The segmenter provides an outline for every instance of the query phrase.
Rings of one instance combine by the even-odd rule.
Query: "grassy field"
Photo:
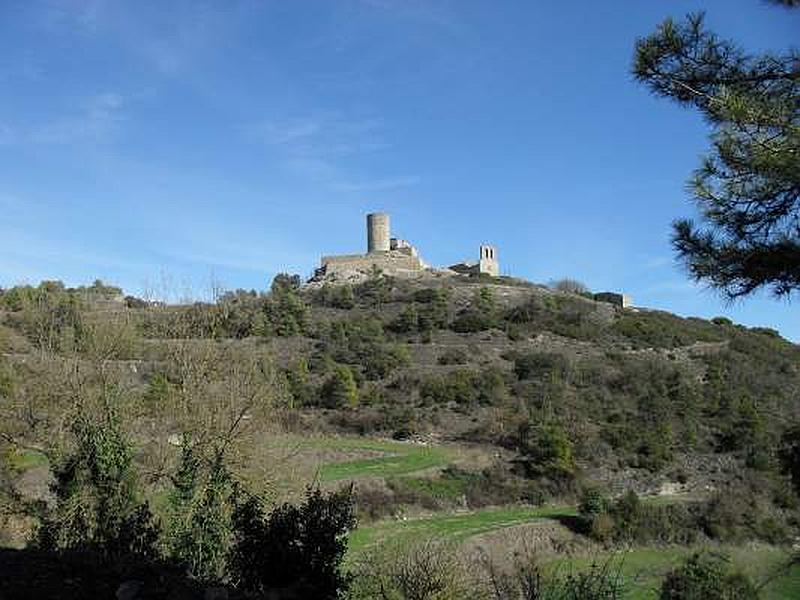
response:
[[[625,598],[631,600],[657,600],[661,581],[668,572],[682,563],[683,559],[701,548],[667,547],[634,548],[616,553],[599,554],[595,556],[554,560],[551,566],[560,570],[581,569],[589,567],[592,563],[603,565],[607,563],[612,572],[619,572],[626,587]],[[755,545],[748,547],[721,546],[711,550],[721,551],[729,556],[736,567],[748,575],[757,584],[768,581],[762,590],[761,600],[792,600],[800,597],[800,565],[787,570],[783,569],[788,557],[787,550],[766,545]]]
[[[385,540],[399,540],[417,538],[439,537],[460,541],[484,533],[533,521],[539,519],[575,515],[574,509],[564,507],[547,507],[513,506],[465,513],[438,514],[429,517],[404,520],[384,520],[369,526],[361,527],[350,534],[349,543],[349,552],[356,553]]]
[[[441,514],[406,520],[386,520],[357,529],[349,536],[349,559],[355,558],[364,551],[385,541],[398,542],[435,538],[460,542],[479,535],[544,519],[553,519],[575,516],[575,509],[568,507],[545,507],[516,506],[462,513]],[[600,553],[590,556],[563,558],[554,556],[546,565],[560,572],[586,569],[593,563],[601,565],[608,563],[613,572],[618,571],[626,587],[625,598],[631,600],[657,600],[660,583],[668,572],[679,564],[691,553],[699,549],[673,546],[631,548],[626,551]],[[787,550],[765,545],[753,545],[744,547],[726,546],[717,549],[728,554],[735,565],[758,583],[769,580],[762,590],[762,600],[787,600],[800,598],[800,565],[788,570],[781,570],[788,557]]]
[[[381,456],[322,463],[319,468],[320,481],[328,482],[369,477],[389,477],[414,473],[432,468],[446,466],[451,460],[450,452],[441,447],[383,440],[372,440],[361,438],[315,438],[302,442],[301,447],[305,449],[331,450],[360,452],[358,451],[379,452]]]

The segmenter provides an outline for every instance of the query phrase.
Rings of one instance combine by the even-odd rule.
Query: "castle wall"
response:
[[[323,256],[321,262],[326,274],[354,271],[370,271],[373,267],[377,267],[388,272],[399,270],[418,271],[425,268],[421,260],[417,257],[402,252],[390,251],[375,254]]]

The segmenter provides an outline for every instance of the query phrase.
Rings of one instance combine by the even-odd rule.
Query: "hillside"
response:
[[[645,498],[660,496],[671,507],[660,516],[669,526],[625,533],[618,515],[605,532],[591,521],[583,531],[574,508],[554,511],[568,528],[553,534],[578,552],[633,536],[638,543],[677,543],[688,547],[705,539],[732,545],[753,539],[781,546],[798,533],[797,500],[775,457],[782,433],[800,418],[800,349],[771,330],[746,328],[721,317],[708,321],[639,308],[626,308],[510,278],[425,276],[396,279],[376,273],[359,283],[301,285],[297,277],[278,276],[269,292],[240,291],[221,294],[215,303],[168,305],[131,297],[99,282],[88,288],[67,289],[55,282],[6,290],[0,296],[0,432],[2,436],[3,525],[0,540],[20,547],[37,523],[19,507],[48,497],[49,466],[70,449],[70,416],[112,405],[137,449],[135,460],[155,512],[163,511],[183,439],[207,446],[224,438],[234,472],[253,489],[273,501],[296,498],[312,480],[332,489],[355,480],[362,547],[387,519],[499,507],[575,506],[586,491],[596,489],[611,501],[631,491]],[[518,525],[541,515],[535,510],[496,514],[464,538]]]

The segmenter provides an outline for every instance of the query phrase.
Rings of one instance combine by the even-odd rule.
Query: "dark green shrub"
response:
[[[571,369],[571,365],[569,359],[562,354],[556,353],[535,352],[533,353],[519,354],[514,357],[514,372],[520,380],[537,378],[536,379],[544,378],[557,379],[563,381],[567,379]]]
[[[438,364],[443,365],[462,365],[468,363],[469,356],[465,349],[459,348],[448,348],[441,354],[439,356],[437,360]]]
[[[387,327],[392,331],[398,333],[410,333],[417,332],[419,328],[419,316],[415,304],[410,304],[403,309],[403,310]]]
[[[171,558],[183,567],[196,579],[209,583],[222,581],[226,575],[226,565],[233,535],[233,508],[236,502],[237,489],[225,465],[221,449],[214,450],[208,466],[204,468],[203,458],[196,447],[192,446],[187,435],[183,437],[181,461],[173,480],[174,487],[169,496],[168,505],[169,524],[167,542]]]
[[[526,476],[544,476],[557,479],[573,478],[576,467],[573,454],[573,446],[563,427],[557,424],[536,424],[528,422],[521,425],[517,436],[518,442],[518,449],[522,456],[519,463],[523,465]]]
[[[662,584],[660,595],[661,600],[753,600],[759,597],[758,591],[745,575],[737,572],[731,567],[730,560],[724,555],[704,552],[694,554],[686,560],[682,566],[669,573]]]
[[[323,325],[318,332],[321,342],[321,353],[327,355],[336,362],[361,366],[365,377],[369,379],[385,378],[393,370],[408,363],[409,359],[408,349],[403,345],[387,343],[381,320],[369,316],[367,318],[333,321]]]
[[[308,325],[308,308],[300,293],[300,278],[296,275],[279,274],[273,280],[270,293],[265,304],[265,315],[273,333],[281,337],[290,337],[304,333]]]
[[[788,476],[794,488],[796,494],[800,497],[800,425],[795,425],[788,428],[781,437],[778,452],[778,457],[780,464],[781,471]]]
[[[471,302],[469,307],[461,311],[454,320],[451,326],[452,330],[459,333],[473,333],[486,330],[498,326],[499,322],[499,316],[494,295],[490,288],[482,287],[475,294]]]
[[[352,372],[348,366],[344,365],[336,365],[333,371],[323,385],[320,391],[320,400],[323,407],[330,408],[344,408],[356,406],[358,399],[358,389]]]
[[[285,372],[287,382],[292,401],[292,407],[299,406],[304,406],[312,404],[314,400],[314,388],[310,381],[310,374],[308,362],[305,358],[299,358]]]
[[[374,267],[368,279],[354,287],[354,293],[358,302],[370,307],[378,308],[390,301],[394,284],[394,278],[383,274],[379,268]]]
[[[585,533],[591,535],[593,523],[600,515],[607,514],[610,502],[606,495],[597,487],[589,487],[583,491],[578,506],[578,517],[581,530]]]
[[[710,322],[699,319],[685,319],[669,313],[658,311],[649,311],[640,313],[622,312],[613,326],[614,331],[640,347],[674,348],[688,345],[698,341],[707,342],[723,341],[724,332]]]
[[[265,515],[258,500],[252,497],[238,506],[234,514],[235,542],[231,552],[229,564],[231,578],[240,589],[250,594],[267,595],[271,592],[282,592],[282,597],[313,598],[332,600],[342,597],[349,585],[349,579],[341,569],[347,546],[346,533],[355,526],[352,488],[326,495],[318,489],[308,489],[304,503],[298,505],[284,504]]]
[[[72,424],[71,432],[75,439],[75,450],[55,463],[53,491],[56,499],[56,505],[44,514],[39,534],[39,546],[48,551],[61,551],[74,550],[95,553],[104,561],[114,561],[130,556],[149,558],[158,557],[157,544],[159,529],[147,503],[140,500],[138,479],[133,466],[133,449],[123,434],[117,416],[110,407],[106,408],[99,421],[93,421],[80,413]]]
[[[342,284],[334,287],[331,291],[329,299],[329,305],[335,308],[347,310],[354,308],[356,304],[355,294],[351,285],[347,284]]]
[[[482,371],[472,371],[464,369],[455,370],[443,375],[430,376],[420,383],[420,397],[424,402],[432,404],[443,404],[454,403],[463,405],[490,404],[496,403],[505,398],[508,392],[504,373],[494,368],[489,368]]]
[[[471,309],[468,309],[458,314],[450,326],[452,330],[458,333],[475,333],[487,330],[494,326],[494,321],[488,316]]]

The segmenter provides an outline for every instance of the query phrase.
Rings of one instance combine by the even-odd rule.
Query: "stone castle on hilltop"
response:
[[[391,237],[390,218],[387,213],[372,213],[367,215],[367,254],[332,255],[321,257],[321,265],[315,272],[315,279],[331,276],[338,278],[347,278],[370,272],[375,268],[392,275],[412,274],[433,269],[420,256],[418,250],[409,242],[403,239]],[[453,265],[442,271],[457,274],[486,274],[499,277],[500,271],[495,247],[490,245],[481,245],[479,249],[479,260],[475,262],[464,262]]]
[[[385,213],[371,213],[366,216],[367,232],[367,252],[363,254],[334,255],[322,256],[320,267],[316,269],[312,281],[352,281],[361,279],[377,268],[384,273],[394,276],[412,276],[426,272],[438,275],[486,275],[498,277],[500,272],[496,246],[485,244],[479,245],[479,259],[475,261],[466,261],[443,268],[433,268],[422,259],[417,249],[409,241],[391,236],[390,217]],[[633,304],[629,295],[616,292],[602,292],[587,295],[590,299],[611,304],[624,309],[630,308]]]

